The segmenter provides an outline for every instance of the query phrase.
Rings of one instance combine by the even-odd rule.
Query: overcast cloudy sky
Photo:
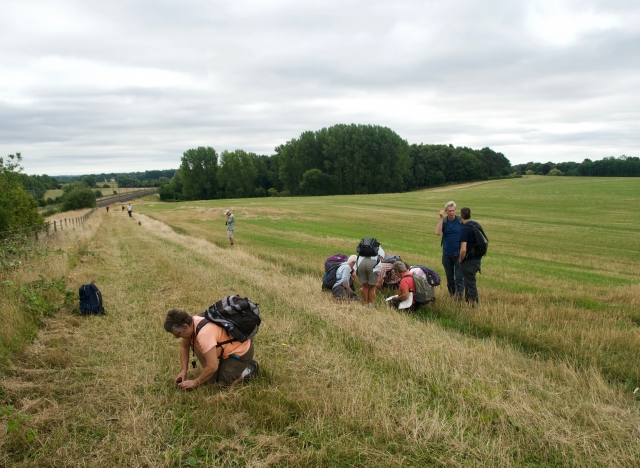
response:
[[[218,151],[239,149],[272,155],[274,147],[304,132],[341,123],[374,124],[390,127],[410,143],[449,143],[477,148],[488,146],[505,154],[513,164],[531,161],[580,161],[614,155],[640,155],[640,0],[574,1],[455,0],[441,1],[325,0],[319,3],[288,0],[223,1],[213,0],[0,0],[0,156],[21,152],[26,173],[75,174],[178,168],[183,151],[198,146],[212,146]]]

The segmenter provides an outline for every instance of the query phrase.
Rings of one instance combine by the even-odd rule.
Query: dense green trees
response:
[[[20,166],[21,156],[19,152],[15,155],[9,155],[6,161],[0,157],[0,231],[4,232],[38,224],[43,222],[43,218],[39,215],[35,199],[26,192],[21,181],[21,175],[22,167]],[[0,234],[0,238],[7,235]]]
[[[507,158],[501,153],[497,153],[489,148],[479,150],[463,147],[454,147],[450,145],[410,145],[410,155],[412,162],[412,178],[409,185],[410,189],[438,185],[448,182],[461,182],[506,176],[511,173],[511,167]]]
[[[288,190],[293,194],[345,194],[397,192],[407,189],[406,182],[410,174],[411,161],[409,157],[408,144],[393,131],[385,127],[366,125],[348,125],[340,124],[314,132],[305,132],[297,139],[293,139],[275,149],[279,164],[279,177],[282,182],[284,190]],[[323,187],[317,188],[319,181],[327,183]],[[323,175],[317,173],[314,169],[320,171]]]
[[[216,198],[218,190],[217,176],[218,164],[218,156],[215,150],[210,147],[200,147],[185,151],[183,155],[181,165],[179,169],[183,184],[182,192],[185,199],[191,200]]]
[[[63,194],[61,198],[62,202],[62,211],[67,211],[85,208],[91,208],[96,207],[96,192],[90,188],[85,180],[85,182],[75,182],[67,184],[63,187]]]
[[[340,124],[314,132],[308,131],[276,148],[273,156],[262,156],[240,150],[221,153],[218,166],[213,165],[215,151],[211,148],[199,148],[185,151],[179,172],[183,183],[180,191],[175,179],[162,185],[159,191],[162,199],[195,199],[212,198],[212,186],[204,190],[206,184],[217,184],[215,198],[230,198],[272,196],[354,194],[398,192],[445,183],[484,179],[510,175],[511,167],[505,156],[488,148],[478,150],[442,145],[410,145],[389,128],[371,125]],[[207,168],[201,163],[208,153],[211,164]]]
[[[258,171],[255,166],[256,155],[242,150],[236,150],[232,152],[223,151],[220,160],[220,166],[218,170],[218,185],[220,190],[218,198],[246,198],[255,196],[256,184],[258,175]]]
[[[183,190],[183,184],[181,175],[180,171],[176,171],[174,175],[169,182],[165,180],[163,184],[161,184],[158,190],[159,195],[161,200],[165,201],[174,200],[179,200],[183,198],[182,192]]]
[[[582,176],[617,177],[640,177],[640,158],[627,156],[624,155],[617,158],[612,156],[595,161],[586,158],[582,163],[573,162],[555,163],[551,162],[543,163],[530,162],[525,164],[516,165],[512,168],[516,172],[522,174],[553,175]],[[563,174],[552,172],[555,168]]]

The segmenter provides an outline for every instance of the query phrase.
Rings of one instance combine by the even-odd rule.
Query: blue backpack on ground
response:
[[[90,283],[83,285],[79,288],[79,302],[80,310],[83,315],[104,314],[105,312],[102,303],[102,296],[94,281]]]

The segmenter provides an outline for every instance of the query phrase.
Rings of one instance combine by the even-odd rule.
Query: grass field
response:
[[[84,318],[65,308],[49,321],[36,340],[4,365],[1,392],[4,402],[28,417],[19,429],[0,437],[2,461],[7,465],[24,466],[536,466],[635,466],[640,455],[640,413],[632,391],[640,380],[640,312],[640,233],[637,228],[640,180],[530,177],[400,194],[306,198],[273,198],[164,204],[151,197],[135,202],[133,220],[120,211],[96,212],[79,248],[49,260],[51,273],[63,271],[71,288],[95,278],[104,295],[107,316]],[[451,301],[443,287],[438,288],[436,305],[409,316],[385,308],[382,295],[373,309],[336,303],[319,289],[324,258],[337,252],[352,253],[361,237],[376,236],[387,253],[399,254],[411,264],[428,264],[441,272],[439,238],[434,235],[438,212],[449,199],[468,206],[489,235],[490,247],[478,282],[481,306],[470,310]],[[171,383],[178,370],[177,342],[161,328],[167,308],[179,307],[196,314],[222,296],[234,293],[248,296],[260,304],[264,322],[255,343],[262,374],[254,383],[221,392],[204,387],[185,394]],[[229,206],[236,215],[236,245],[231,249],[225,236],[223,209]]]
[[[121,194],[143,190],[143,188],[139,188],[125,187],[119,188],[116,182],[103,182],[97,182],[96,186],[91,190],[100,190],[103,197],[113,196],[113,190]],[[47,190],[44,196],[45,201],[48,198],[55,199],[63,194],[63,189],[57,189],[55,190]],[[104,188],[103,185],[109,185],[109,188]]]

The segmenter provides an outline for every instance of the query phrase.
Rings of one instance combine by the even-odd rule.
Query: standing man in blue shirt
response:
[[[459,240],[462,223],[460,219],[456,214],[456,205],[454,201],[450,201],[445,204],[445,208],[439,212],[440,219],[435,232],[437,236],[442,236],[441,245],[443,249],[442,262],[446,274],[448,291],[451,297],[461,300],[465,287],[463,276],[460,266],[460,242]]]

